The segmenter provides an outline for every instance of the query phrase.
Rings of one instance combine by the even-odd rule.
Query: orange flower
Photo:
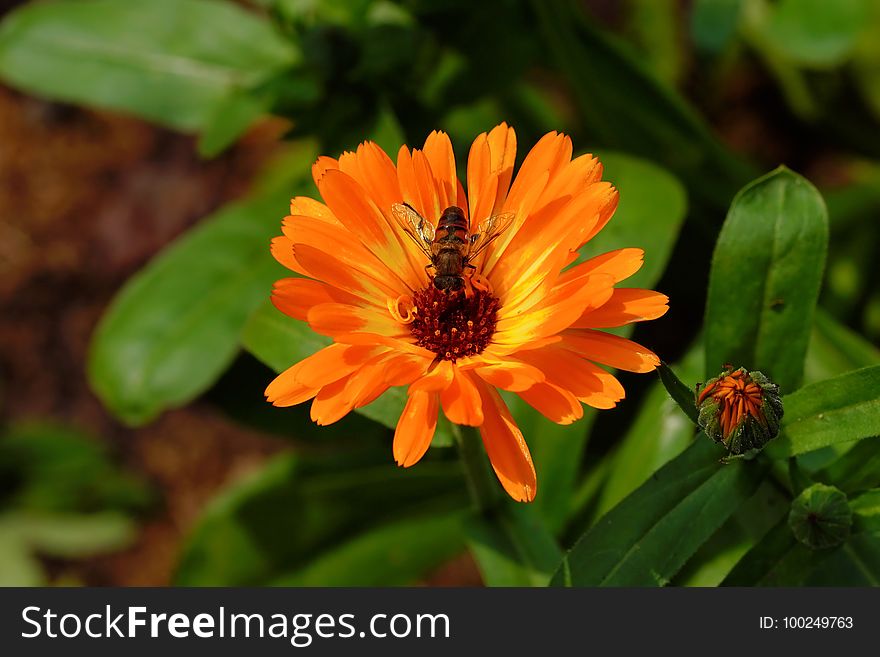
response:
[[[467,193],[457,177],[452,145],[446,133],[432,132],[422,150],[400,148],[396,164],[374,143],[367,142],[337,159],[319,157],[312,171],[324,203],[305,197],[294,197],[280,237],[273,239],[272,252],[278,261],[303,277],[281,279],[274,287],[272,300],[279,310],[333,339],[334,343],[286,370],[267,387],[266,396],[276,406],[290,406],[312,399],[311,418],[321,426],[337,421],[353,409],[367,405],[392,386],[408,386],[408,400],[394,434],[393,451],[397,463],[407,468],[422,459],[431,442],[441,408],[452,423],[478,427],[496,475],[512,498],[530,502],[536,494],[536,475],[528,447],[497,389],[514,392],[555,423],[568,424],[583,416],[583,404],[602,409],[614,407],[626,394],[616,378],[596,363],[635,372],[651,372],[659,362],[654,353],[632,341],[597,330],[660,317],[667,311],[667,296],[650,290],[614,287],[641,268],[643,250],[626,247],[576,264],[579,249],[605,226],[617,206],[617,190],[601,179],[602,165],[589,154],[572,159],[572,143],[565,134],[547,133],[526,156],[514,180],[516,136],[504,123],[475,139],[468,158]],[[426,220],[428,238],[447,207],[458,206],[475,234],[485,219],[498,214],[507,228],[464,267],[453,268],[464,284],[462,289],[442,290],[424,250],[399,216],[402,202]],[[467,249],[467,232],[439,229],[434,238]]]

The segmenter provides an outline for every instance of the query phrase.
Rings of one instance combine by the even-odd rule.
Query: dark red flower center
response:
[[[433,284],[414,294],[415,318],[409,325],[417,344],[436,353],[440,358],[453,361],[480,353],[487,347],[495,331],[500,302],[491,292],[475,287],[471,296],[460,290],[451,292],[438,290]]]

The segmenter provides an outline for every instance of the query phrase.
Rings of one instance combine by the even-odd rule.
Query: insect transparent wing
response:
[[[431,248],[435,233],[435,229],[433,225],[418,214],[412,207],[407,204],[400,204],[394,203],[391,208],[392,215],[401,226],[406,233],[429,258],[431,257]]]
[[[478,231],[470,236],[470,247],[468,255],[469,258],[474,258],[513,224],[515,216],[515,212],[506,212],[493,215],[478,224]]]

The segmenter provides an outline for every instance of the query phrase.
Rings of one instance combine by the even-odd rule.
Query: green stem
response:
[[[477,429],[472,427],[453,425],[453,431],[470,493],[476,509],[483,514],[489,514],[502,500],[499,490],[499,484],[489,466],[488,460],[482,447],[482,440]]]

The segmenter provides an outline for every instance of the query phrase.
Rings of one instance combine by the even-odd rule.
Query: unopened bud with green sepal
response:
[[[730,455],[741,455],[760,449],[778,435],[783,412],[783,406],[778,386],[762,373],[758,371],[750,372],[744,368],[735,369],[728,365],[725,371],[702,386],[697,386],[696,399],[699,427],[713,440],[724,445]]]
[[[788,520],[789,526],[797,540],[811,549],[824,549],[842,544],[850,534],[853,519],[852,512],[845,494],[836,487],[823,484],[814,484],[806,489],[793,500]]]

